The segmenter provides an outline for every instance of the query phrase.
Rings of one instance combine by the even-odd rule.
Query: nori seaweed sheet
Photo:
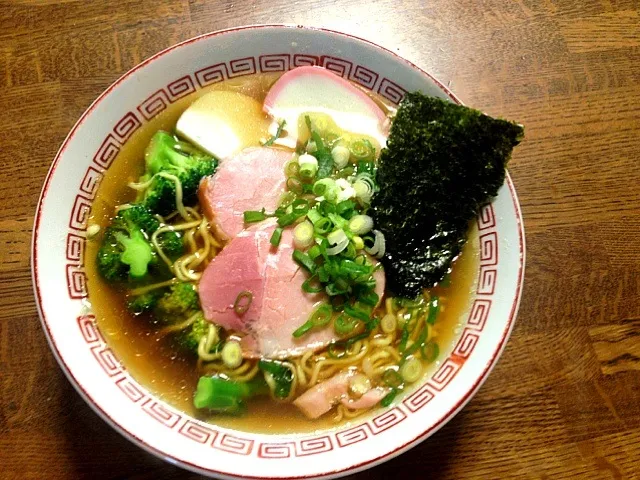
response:
[[[382,259],[389,289],[397,295],[412,298],[443,279],[464,245],[470,220],[476,217],[481,207],[494,197],[504,181],[506,166],[513,148],[523,139],[524,130],[522,126],[505,120],[492,118],[476,110],[416,92],[407,94],[402,101],[392,125],[386,148],[381,151],[377,172],[377,180],[380,190],[373,198],[369,213],[373,218],[377,229],[385,235],[386,253]]]

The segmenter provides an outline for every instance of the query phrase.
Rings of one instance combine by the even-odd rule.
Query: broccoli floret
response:
[[[178,232],[170,231],[158,235],[158,245],[160,248],[168,258],[174,261],[184,254],[184,244],[181,236]]]
[[[167,215],[176,209],[176,185],[172,179],[156,175],[162,172],[173,175],[179,179],[182,186],[183,200],[184,205],[192,205],[196,203],[199,183],[203,177],[213,174],[217,165],[217,160],[210,156],[200,151],[190,144],[179,140],[164,131],[159,131],[153,137],[145,152],[145,173],[139,180],[143,182],[153,178],[151,185],[147,188],[138,200],[142,202],[152,211],[161,215]]]
[[[172,285],[169,289],[158,301],[154,311],[156,318],[163,323],[176,323],[186,319],[187,316],[194,313],[200,309],[199,299],[198,294],[192,284],[186,282],[182,282]]]
[[[142,279],[147,274],[149,265],[155,261],[155,255],[151,244],[148,239],[152,232],[158,228],[159,222],[146,208],[140,205],[134,205],[128,208],[120,210],[109,226],[105,230],[102,243],[97,256],[98,270],[105,280],[112,282]]]
[[[200,311],[191,325],[183,330],[177,333],[174,339],[175,342],[183,351],[197,354],[198,347],[201,339],[208,334],[210,324],[204,319],[204,314]]]
[[[139,314],[152,311],[163,294],[163,290],[155,290],[137,296],[128,298],[127,307],[131,312],[135,314]]]

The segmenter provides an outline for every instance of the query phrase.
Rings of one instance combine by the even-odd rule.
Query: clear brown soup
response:
[[[275,402],[267,397],[251,400],[246,415],[238,417],[225,416],[203,417],[191,404],[199,374],[196,369],[196,359],[177,350],[168,341],[157,341],[154,337],[155,327],[146,319],[132,316],[126,308],[124,295],[102,281],[96,269],[95,259],[99,245],[99,241],[89,242],[85,253],[89,298],[100,329],[113,351],[134,378],[147,389],[173,406],[194,416],[220,426],[256,433],[303,433],[337,427],[329,413],[317,420],[309,420],[292,404]],[[261,101],[278,75],[259,74],[246,79],[223,82],[180,99],[138,130],[125,145],[105,176],[92,209],[90,222],[105,227],[113,214],[115,206],[132,200],[134,196],[127,184],[141,174],[144,166],[143,153],[152,135],[160,129],[172,131],[180,115],[195,99],[213,89],[240,91]],[[458,328],[470,306],[471,293],[477,277],[478,251],[477,233],[472,225],[466,246],[454,265],[448,287],[436,287],[433,291],[446,301],[446,308],[440,312],[436,326],[437,340],[441,348],[440,359],[450,352],[457,337]],[[437,360],[424,374],[431,375],[438,364]],[[379,97],[371,97],[388,111],[387,107]]]

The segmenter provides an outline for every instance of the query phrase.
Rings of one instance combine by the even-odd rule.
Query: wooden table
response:
[[[513,335],[495,371],[467,407],[435,436],[403,456],[352,478],[478,478],[603,479],[640,478],[640,65],[640,8],[636,0],[453,1],[449,0],[251,1],[157,0],[142,1],[0,0],[0,267],[0,478],[190,478],[188,474],[153,457],[128,442],[99,419],[74,391],[52,358],[38,320],[31,285],[29,254],[33,215],[43,179],[62,140],[89,103],[121,74],[158,50],[201,33],[247,23],[287,22],[323,26],[351,32],[391,48],[435,75],[469,105],[525,123],[528,134],[509,167],[524,211],[528,257],[522,305]]]

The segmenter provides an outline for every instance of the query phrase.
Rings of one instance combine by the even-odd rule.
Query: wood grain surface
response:
[[[280,0],[258,1],[150,0],[146,1],[0,0],[0,339],[0,478],[196,478],[136,448],[100,420],[73,390],[50,353],[36,313],[29,268],[33,213],[47,169],[64,137],[90,102],[121,74],[155,52],[197,34],[242,24],[286,22],[328,27],[353,33],[391,48],[436,76],[467,104],[526,124],[527,136],[509,167],[524,211],[528,256],[522,305],[515,329],[497,368],[467,407],[433,437],[404,455],[353,479],[421,478],[452,479],[533,478],[623,479],[640,478],[640,87],[640,6],[638,0]]]

